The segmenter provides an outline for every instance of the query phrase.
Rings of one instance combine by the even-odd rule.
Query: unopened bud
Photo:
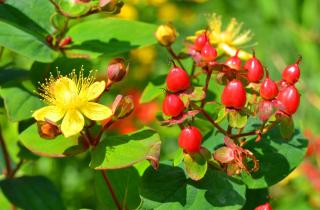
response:
[[[107,70],[107,75],[109,80],[113,82],[118,82],[122,80],[126,74],[128,70],[128,66],[126,66],[125,61],[123,58],[116,58],[112,60],[111,60],[108,65]]]
[[[59,46],[61,48],[62,48],[71,43],[72,41],[72,40],[71,36],[69,36],[65,38],[60,41]]]
[[[261,121],[266,121],[274,114],[275,110],[274,106],[272,102],[267,100],[263,100],[259,103],[258,108],[258,116]]]
[[[214,152],[214,159],[221,163],[228,163],[234,160],[234,153],[232,149],[228,147],[224,147],[226,146],[222,147],[218,149]]]
[[[39,135],[43,138],[48,139],[52,139],[61,134],[61,132],[58,126],[51,122],[43,121],[38,121],[37,123]]]
[[[128,96],[126,96],[118,95],[113,103],[112,108],[114,118],[115,116],[117,119],[121,119],[126,117],[132,113],[134,109],[134,103],[132,97]]]
[[[169,23],[167,24],[161,25],[158,27],[156,33],[155,31],[155,36],[158,42],[162,45],[167,47],[174,43],[176,39],[177,35],[176,29],[170,24]]]

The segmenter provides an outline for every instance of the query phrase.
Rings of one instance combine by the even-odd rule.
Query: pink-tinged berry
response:
[[[203,60],[207,62],[213,61],[215,60],[217,56],[217,52],[215,48],[208,42],[203,46],[203,47],[201,51],[201,55]]]
[[[268,72],[267,71],[267,75],[265,79],[262,83],[260,89],[260,94],[263,99],[267,100],[271,100],[275,98],[278,94],[278,88],[277,83],[269,78]]]
[[[286,67],[284,71],[282,73],[282,79],[289,84],[293,85],[294,84],[299,80],[300,76],[300,70],[299,65],[301,61],[302,57],[299,57],[295,63]]]
[[[178,141],[179,146],[187,152],[190,153],[197,152],[200,150],[201,144],[203,138],[202,135],[198,129],[199,128],[197,128],[193,126],[188,126],[181,131]]]
[[[190,86],[190,82],[189,75],[184,70],[180,68],[175,66],[169,72],[167,76],[166,81],[167,87],[169,91],[176,92],[188,89]]]
[[[166,94],[165,100],[164,98],[162,109],[164,114],[168,116],[175,117],[181,114],[185,108],[184,104],[180,98],[180,97],[174,94],[168,94],[167,96]]]
[[[225,65],[226,65],[233,69],[240,70],[241,68],[242,62],[240,58],[238,56],[239,50],[237,50],[235,55],[231,57],[230,57],[225,61]]]
[[[253,53],[253,57],[246,62],[244,66],[244,69],[247,70],[247,76],[249,81],[255,83],[259,82],[263,77],[264,76],[264,72],[263,67],[259,59],[257,59],[254,52]]]
[[[225,87],[222,94],[222,102],[226,107],[230,108],[241,109],[245,106],[246,102],[246,91],[242,84],[239,80],[233,79],[235,80],[230,81]]]
[[[289,115],[290,115],[294,114],[297,110],[299,106],[300,100],[300,95],[297,89],[292,85],[279,92],[279,94],[277,98],[281,105],[281,107],[282,111]]]
[[[270,202],[268,202],[264,204],[256,207],[254,210],[272,210],[272,208],[270,204],[268,203]]]
[[[204,32],[202,33],[196,37],[194,44],[194,48],[198,51],[201,51],[202,49],[208,41],[209,41],[207,36],[206,33],[207,32]]]

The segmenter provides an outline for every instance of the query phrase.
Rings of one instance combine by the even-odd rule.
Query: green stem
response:
[[[212,73],[212,70],[210,69],[205,69],[206,75],[206,80],[205,85],[203,89],[204,93],[205,91],[205,97],[207,94],[207,93],[209,86],[210,81]],[[206,97],[203,99],[202,99],[201,103],[201,107],[202,109],[205,105],[206,99]]]
[[[5,162],[6,168],[6,172],[5,176],[8,178],[9,178],[12,172],[12,170],[10,160],[9,154],[4,140],[2,136],[2,132],[0,130],[0,143],[3,155]]]

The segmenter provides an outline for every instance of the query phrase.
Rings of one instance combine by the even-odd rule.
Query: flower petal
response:
[[[69,78],[65,77],[61,77],[55,82],[54,87],[54,95],[56,99],[57,102],[61,104],[65,103],[69,103],[69,102],[74,96],[78,95],[78,90],[77,86],[74,81]]]
[[[93,100],[100,96],[103,92],[104,91],[106,86],[105,81],[101,81],[99,82],[95,82],[91,85],[88,88],[87,93],[86,91],[86,96],[88,100],[89,101]]]
[[[99,121],[103,120],[110,117],[112,114],[112,110],[108,107],[97,103],[91,102],[87,102],[80,108],[81,112],[88,118],[92,120]]]
[[[56,106],[47,106],[40,109],[39,109],[33,113],[32,117],[33,117],[38,121],[45,121],[45,119],[52,120],[50,121],[56,122],[58,121],[64,116],[65,112],[65,111]]]
[[[76,134],[80,133],[84,126],[84,118],[82,114],[78,111],[74,109],[70,109],[72,110],[68,110],[62,122],[61,126],[61,130],[65,137],[69,137]]]

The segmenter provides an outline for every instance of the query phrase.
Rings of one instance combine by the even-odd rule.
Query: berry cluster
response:
[[[185,70],[179,56],[175,54],[170,46],[172,43],[166,46],[172,56],[180,64],[180,68],[174,64],[174,67],[170,69],[166,79],[167,89],[162,108],[163,112],[171,121],[170,125],[177,124],[181,127],[181,133],[178,140],[179,146],[184,150],[185,154],[201,153],[201,143],[203,138],[198,128],[192,125],[196,114],[201,114],[220,132],[225,135],[224,145],[213,152],[213,157],[229,175],[238,174],[242,171],[253,172],[259,169],[259,164],[252,152],[243,148],[247,136],[256,136],[256,141],[260,140],[262,135],[266,133],[275,125],[282,122],[285,119],[291,121],[291,116],[297,111],[300,99],[300,95],[295,85],[300,76],[300,70],[299,65],[301,57],[293,64],[286,67],[282,74],[282,80],[276,82],[270,78],[268,71],[257,57],[254,52],[250,58],[244,62],[239,55],[240,50],[236,50],[233,56],[223,60],[224,54],[219,55],[210,38],[207,31],[204,31],[195,38],[193,42],[187,46],[189,56],[193,59],[194,67],[189,75]],[[211,101],[211,103],[221,104],[223,111],[229,122],[228,127],[224,129],[206,110],[207,99],[206,98],[207,92],[210,86],[210,82],[215,75],[216,82],[214,85],[220,84],[224,86],[220,101]],[[193,79],[202,74],[206,74],[206,82],[202,88],[203,96],[201,100],[195,101],[191,99],[192,91],[197,87],[193,87]],[[247,133],[242,132],[249,117],[258,117],[262,122],[261,128]],[[255,165],[249,169],[246,164],[249,158]],[[185,100],[185,95],[189,96],[189,100]],[[191,117],[187,117],[192,110]],[[237,122],[240,117],[242,122]],[[233,129],[238,129],[236,134]],[[198,72],[194,70],[200,68]]]

